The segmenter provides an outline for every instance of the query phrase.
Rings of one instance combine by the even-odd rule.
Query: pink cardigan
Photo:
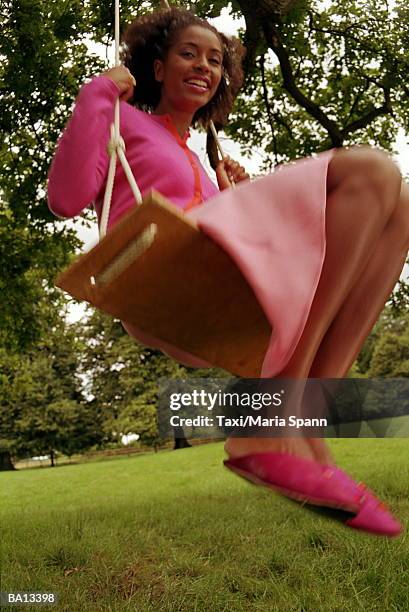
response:
[[[105,76],[99,76],[83,86],[80,91],[73,113],[60,139],[48,176],[48,203],[53,213],[62,217],[75,217],[93,202],[99,219],[100,219],[109,162],[107,147],[110,136],[110,126],[113,120],[115,102],[120,92],[115,83]],[[120,118],[121,134],[125,142],[127,158],[142,194],[153,188],[167,197],[179,208],[188,210],[215,195],[220,191],[209,178],[197,155],[187,147],[187,140],[190,135],[189,130],[182,139],[179,135],[169,115],[152,115],[138,110],[126,102],[120,102]],[[108,226],[113,224],[136,203],[121,165],[118,161],[116,172]]]

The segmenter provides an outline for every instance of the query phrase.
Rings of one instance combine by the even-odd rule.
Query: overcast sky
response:
[[[241,162],[248,172],[255,175],[259,172],[259,167],[262,157],[262,152],[255,150],[251,160],[241,155],[239,145],[235,143],[221,134],[221,139],[222,145],[226,153],[236,160]],[[400,168],[403,175],[409,176],[409,140],[408,135],[401,129],[395,148],[398,153],[395,159]],[[192,135],[189,140],[189,145],[199,156],[204,166],[214,181],[214,174],[209,164],[205,149],[206,134],[191,130]],[[244,19],[234,20],[228,15],[228,9],[223,9],[222,15],[216,19],[210,20],[219,30],[227,34],[232,35],[237,33],[238,28],[244,27]],[[88,250],[98,242],[98,235],[97,226],[89,230],[82,228],[76,223],[80,237],[84,242],[84,250]],[[70,318],[75,319],[81,314],[81,310],[76,306]],[[409,279],[409,266],[406,266],[401,276]],[[112,66],[113,64],[114,52],[113,47],[109,54]],[[105,46],[101,52],[102,57],[106,58],[106,50]],[[97,48],[93,44],[92,50],[97,52]]]

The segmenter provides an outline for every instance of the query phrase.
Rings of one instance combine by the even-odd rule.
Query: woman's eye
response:
[[[184,51],[186,52],[182,52],[182,56],[186,57],[190,56],[188,57],[194,57],[193,53],[192,53],[188,51]]]
[[[215,65],[220,66],[221,64],[219,60],[215,59],[211,59],[210,62]]]

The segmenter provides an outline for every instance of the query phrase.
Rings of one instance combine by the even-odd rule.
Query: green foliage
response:
[[[409,377],[409,372],[408,366],[409,354],[409,310],[402,311],[399,316],[396,315],[392,305],[388,305],[383,312],[364,344],[354,365],[356,373],[368,377]]]
[[[158,351],[140,345],[127,335],[120,322],[90,308],[91,315],[78,325],[76,331],[84,347],[81,366],[84,377],[87,381],[86,394],[92,398],[104,415],[104,429],[106,436],[110,436],[119,441],[122,435],[132,433],[138,434],[142,442],[148,445],[157,445],[158,435],[156,423],[156,410],[158,391],[158,381],[161,377],[168,378],[178,378],[186,376],[186,369]]]
[[[8,350],[24,351],[32,346],[43,337],[59,317],[58,310],[64,307],[65,301],[61,294],[54,286],[54,279],[57,273],[69,260],[64,236],[69,237],[73,245],[79,243],[71,230],[66,231],[55,228],[46,232],[35,226],[29,227],[16,221],[9,207],[5,206],[0,212],[0,261],[2,265],[2,273],[0,277],[0,292],[2,296],[2,307],[0,313],[0,345]]]
[[[401,377],[409,377],[409,331],[407,328],[404,334],[400,335],[390,332],[386,332],[376,343],[368,372],[368,377],[386,377],[390,378]]]
[[[115,425],[120,431],[123,434],[137,433],[139,436],[139,441],[146,446],[158,446],[161,440],[159,434],[157,424],[157,418],[156,401],[152,404],[152,397],[149,391],[128,402],[120,413]]]
[[[51,290],[56,273],[66,264],[70,253],[80,244],[73,231],[56,220],[48,209],[46,199],[46,177],[57,139],[68,117],[70,108],[77,93],[79,83],[102,67],[101,61],[89,54],[83,41],[88,27],[84,19],[84,9],[78,0],[62,1],[50,3],[45,0],[13,0],[2,4],[2,35],[0,39],[0,233],[0,252],[2,307],[0,318],[0,343],[9,348],[22,350],[33,345],[41,336],[47,325],[38,304],[54,301],[57,306],[59,298],[57,293]]]
[[[100,442],[103,437],[103,433],[101,416],[94,405],[84,401],[79,374],[78,353],[80,348],[72,330],[66,329],[62,320],[56,327],[49,329],[47,339],[24,355],[8,352],[1,347],[0,352],[0,452],[9,452],[15,456],[42,454],[57,451],[70,455],[75,452],[80,452]]]
[[[1,61],[0,76],[1,89],[0,110],[3,152],[0,190],[16,221],[25,226],[29,214],[31,224],[43,226],[54,220],[46,205],[45,180],[55,143],[68,115],[68,111],[78,90],[78,83],[101,67],[101,62],[89,54],[83,41],[86,31],[81,3],[75,1],[51,3],[40,0],[14,1],[9,3],[0,46]]]
[[[264,166],[267,171],[275,164],[294,159],[335,146],[366,143],[392,150],[399,126],[408,129],[409,104],[406,77],[409,60],[407,40],[407,22],[402,17],[402,7],[399,16],[387,11],[386,4],[373,1],[369,3],[335,0],[325,10],[320,1],[297,2],[292,12],[278,24],[270,22],[267,9],[255,17],[259,27],[259,37],[264,36],[270,52],[265,53],[264,78],[261,53],[257,50],[252,72],[248,76],[245,88],[235,107],[240,110],[234,117],[227,130],[232,137],[241,143],[248,154],[257,146],[265,150]],[[248,19],[251,15],[247,3],[238,1]]]

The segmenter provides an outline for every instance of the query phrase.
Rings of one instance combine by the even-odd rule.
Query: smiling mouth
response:
[[[209,87],[207,83],[203,81],[194,79],[196,80],[190,79],[192,80],[184,81],[184,83],[192,89],[202,93],[208,91]]]

